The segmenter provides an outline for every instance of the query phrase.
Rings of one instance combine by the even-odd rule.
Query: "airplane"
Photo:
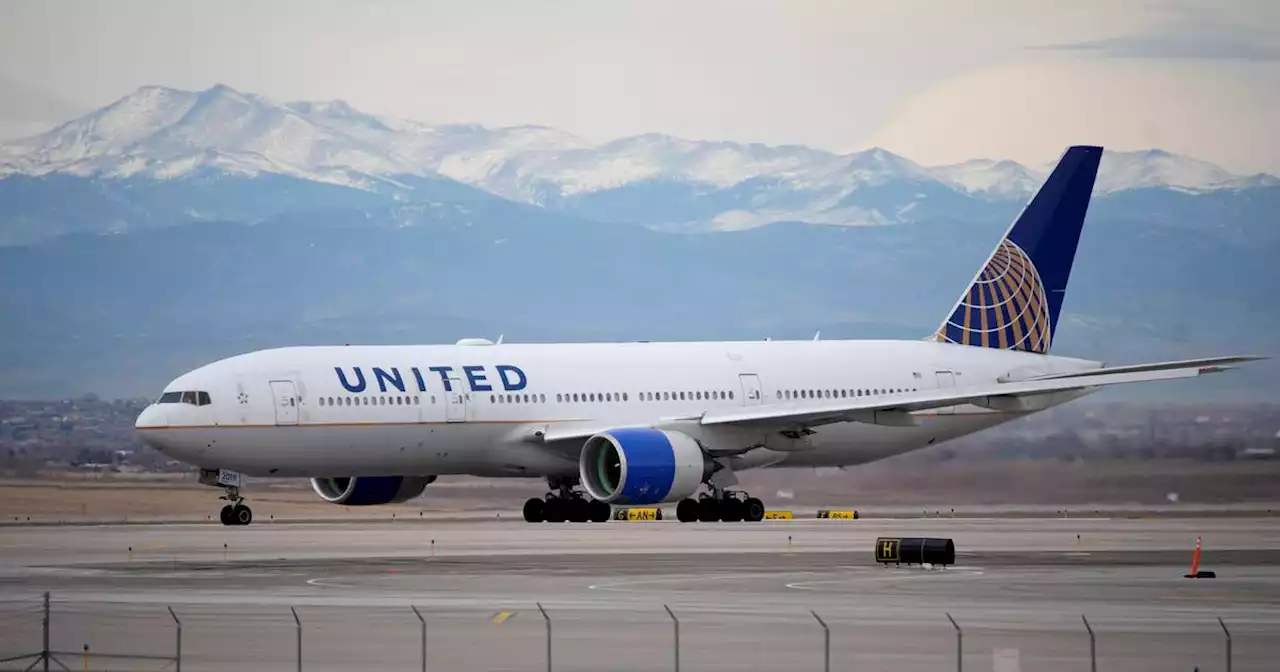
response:
[[[613,508],[676,503],[677,520],[712,522],[761,521],[766,506],[740,488],[736,473],[753,468],[850,466],[916,450],[1035,413],[1115,384],[1194,377],[1262,358],[1235,356],[1117,366],[1050,354],[1074,257],[1104,149],[1073,145],[1063,156],[933,334],[921,340],[842,340],[514,344],[471,338],[449,345],[288,347],[256,351],[217,361],[177,377],[135,422],[142,439],[162,453],[200,468],[201,482],[224,489],[223,525],[248,525],[253,518],[242,492],[243,476],[306,477],[325,502],[351,507],[398,503],[419,496],[439,475],[546,478],[549,493],[525,502],[522,515],[527,522],[606,522]]]

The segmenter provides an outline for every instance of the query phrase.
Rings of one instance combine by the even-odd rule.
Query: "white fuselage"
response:
[[[559,446],[537,440],[549,428],[580,425],[601,430],[632,425],[681,429],[722,454],[762,446],[731,458],[738,469],[766,466],[837,466],[864,463],[977,431],[1025,415],[966,406],[921,412],[916,426],[889,426],[859,422],[828,424],[794,441],[767,429],[703,430],[696,422],[708,410],[757,405],[817,406],[832,399],[865,395],[886,398],[899,392],[993,383],[1002,377],[1072,372],[1099,366],[1096,362],[930,341],[769,341],[745,342],[298,347],[253,352],[212,363],[174,379],[165,392],[206,392],[201,403],[156,403],[147,408],[136,423],[144,438],[166,454],[202,467],[230,469],[253,475],[328,477],[390,475],[575,476],[580,445]],[[1076,391],[1054,395],[1046,406],[1082,396]]]

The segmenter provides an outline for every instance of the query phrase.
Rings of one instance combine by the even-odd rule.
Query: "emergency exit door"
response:
[[[940,391],[950,390],[955,388],[955,374],[951,371],[935,371],[937,387]],[[946,406],[937,410],[938,415],[947,415],[954,414],[955,410],[955,406]]]
[[[762,390],[760,381],[757,374],[740,374],[740,384],[742,392],[743,406],[750,406],[762,404]]]
[[[274,401],[276,425],[298,425],[298,400],[295,386],[292,381],[269,381]]]
[[[450,390],[445,392],[446,410],[446,422],[465,422],[467,415],[467,394],[460,379],[453,378],[449,380],[449,384]]]

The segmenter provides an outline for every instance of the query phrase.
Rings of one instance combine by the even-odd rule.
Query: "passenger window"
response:
[[[627,393],[623,393],[623,400],[624,402],[628,401],[628,395]]]
[[[731,390],[729,393],[729,398],[731,401],[734,397],[734,394]]]
[[[606,393],[605,398],[606,401],[612,401],[613,397],[612,393]]]
[[[419,405],[420,403],[420,399],[416,394],[413,398],[413,404],[415,405]]]

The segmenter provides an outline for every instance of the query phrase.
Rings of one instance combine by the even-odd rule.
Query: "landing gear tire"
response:
[[[553,497],[546,500],[545,507],[545,518],[546,522],[557,523],[564,523],[567,517],[567,508],[565,500]]]
[[[588,503],[589,521],[599,523],[608,522],[612,508],[607,503],[597,500],[592,500]]]
[[[590,513],[589,504],[585,499],[579,498],[575,498],[567,501],[568,505],[568,518],[570,522],[577,523],[584,523],[590,521]]]
[[[249,525],[252,521],[252,512],[250,508],[242,505],[237,504],[235,505],[227,505],[222,508],[220,512],[220,522],[226,526],[244,526]]]
[[[723,522],[738,522],[743,520],[746,508],[743,502],[731,497],[727,497],[720,501],[720,520]]]
[[[765,507],[762,501],[757,498],[748,498],[742,504],[743,508],[742,519],[749,522],[758,522],[764,519]]]
[[[699,518],[699,505],[696,500],[685,498],[678,503],[676,512],[678,521],[683,523],[690,522],[696,522]]]
[[[698,517],[701,522],[716,522],[720,520],[720,503],[716,498],[708,497],[698,501]]]
[[[252,512],[250,508],[246,506],[234,506],[232,515],[236,525],[245,526],[249,525],[252,521]]]
[[[525,502],[523,509],[523,516],[525,521],[529,523],[539,523],[544,522],[546,505],[542,499],[536,498],[531,498]]]

